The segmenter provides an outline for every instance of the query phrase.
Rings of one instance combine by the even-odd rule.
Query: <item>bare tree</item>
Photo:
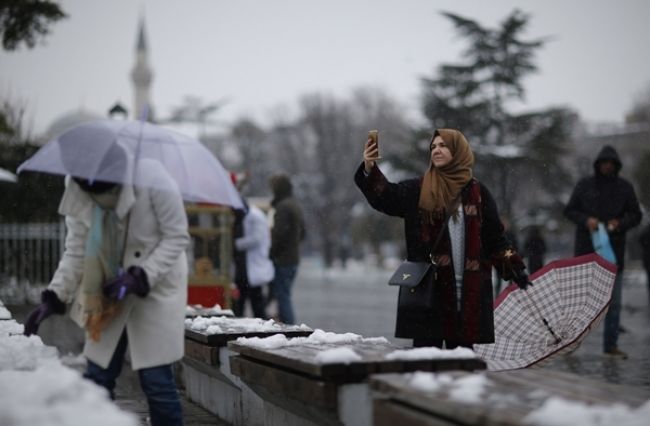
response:
[[[266,161],[268,153],[267,145],[268,145],[267,133],[250,118],[241,118],[231,127],[230,137],[232,141],[237,147],[240,153],[241,161],[238,168],[247,175],[247,188],[249,193],[258,194],[266,192],[266,179],[272,170],[268,161]]]
[[[650,123],[650,84],[648,84],[645,89],[636,96],[635,100],[633,105],[627,113],[625,119],[626,123],[630,124],[641,123]]]

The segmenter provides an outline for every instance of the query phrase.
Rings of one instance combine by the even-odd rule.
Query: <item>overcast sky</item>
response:
[[[545,0],[541,1],[373,0],[65,0],[60,2],[69,18],[54,25],[51,34],[37,48],[0,53],[0,96],[26,101],[35,132],[42,132],[57,116],[81,108],[102,114],[118,100],[130,108],[133,102],[130,74],[133,63],[139,16],[145,15],[150,64],[155,72],[151,97],[159,119],[164,117],[189,94],[209,102],[227,100],[220,117],[226,121],[247,114],[263,122],[282,107],[290,113],[300,95],[316,91],[346,96],[353,87],[364,86],[382,87],[417,117],[421,77],[431,75],[439,63],[458,60],[463,45],[449,21],[438,13],[446,9],[494,27],[517,6],[532,17],[525,38],[554,37],[537,55],[540,72],[524,81],[528,95],[522,109],[561,105],[574,107],[584,119],[592,121],[621,121],[638,93],[650,85],[650,0]]]

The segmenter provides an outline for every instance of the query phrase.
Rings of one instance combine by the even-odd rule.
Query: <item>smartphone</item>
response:
[[[370,130],[368,133],[368,138],[371,139],[374,144],[379,148],[378,143],[378,130]]]

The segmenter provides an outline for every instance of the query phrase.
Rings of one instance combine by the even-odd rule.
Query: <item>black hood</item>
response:
[[[615,173],[617,176],[623,166],[621,162],[618,154],[614,148],[606,144],[601,150],[594,162],[594,170],[596,175],[600,175],[599,168],[599,164],[601,161],[610,160],[615,163]]]
[[[273,194],[273,200],[271,204],[274,206],[278,202],[282,200],[291,196],[293,192],[293,187],[289,178],[289,177],[283,174],[282,174],[272,176],[270,180],[270,184]]]

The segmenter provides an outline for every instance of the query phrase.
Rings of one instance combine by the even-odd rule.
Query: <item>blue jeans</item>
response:
[[[616,276],[612,293],[612,297],[609,308],[605,318],[604,327],[604,351],[609,351],[617,347],[619,331],[621,306],[622,302],[622,273],[619,271]]]
[[[171,364],[159,366],[138,370],[140,385],[147,398],[149,408],[151,424],[155,426],[183,425],[182,409],[174,379],[173,368]],[[115,399],[114,390],[117,378],[121,372],[127,345],[126,331],[121,336],[108,368],[104,369],[89,360],[84,377],[107,389],[110,395],[111,399]]]
[[[271,290],[278,302],[279,319],[282,323],[289,324],[295,324],[295,318],[291,300],[291,291],[298,267],[297,265],[285,266],[279,266],[275,265],[275,276],[271,284]]]

